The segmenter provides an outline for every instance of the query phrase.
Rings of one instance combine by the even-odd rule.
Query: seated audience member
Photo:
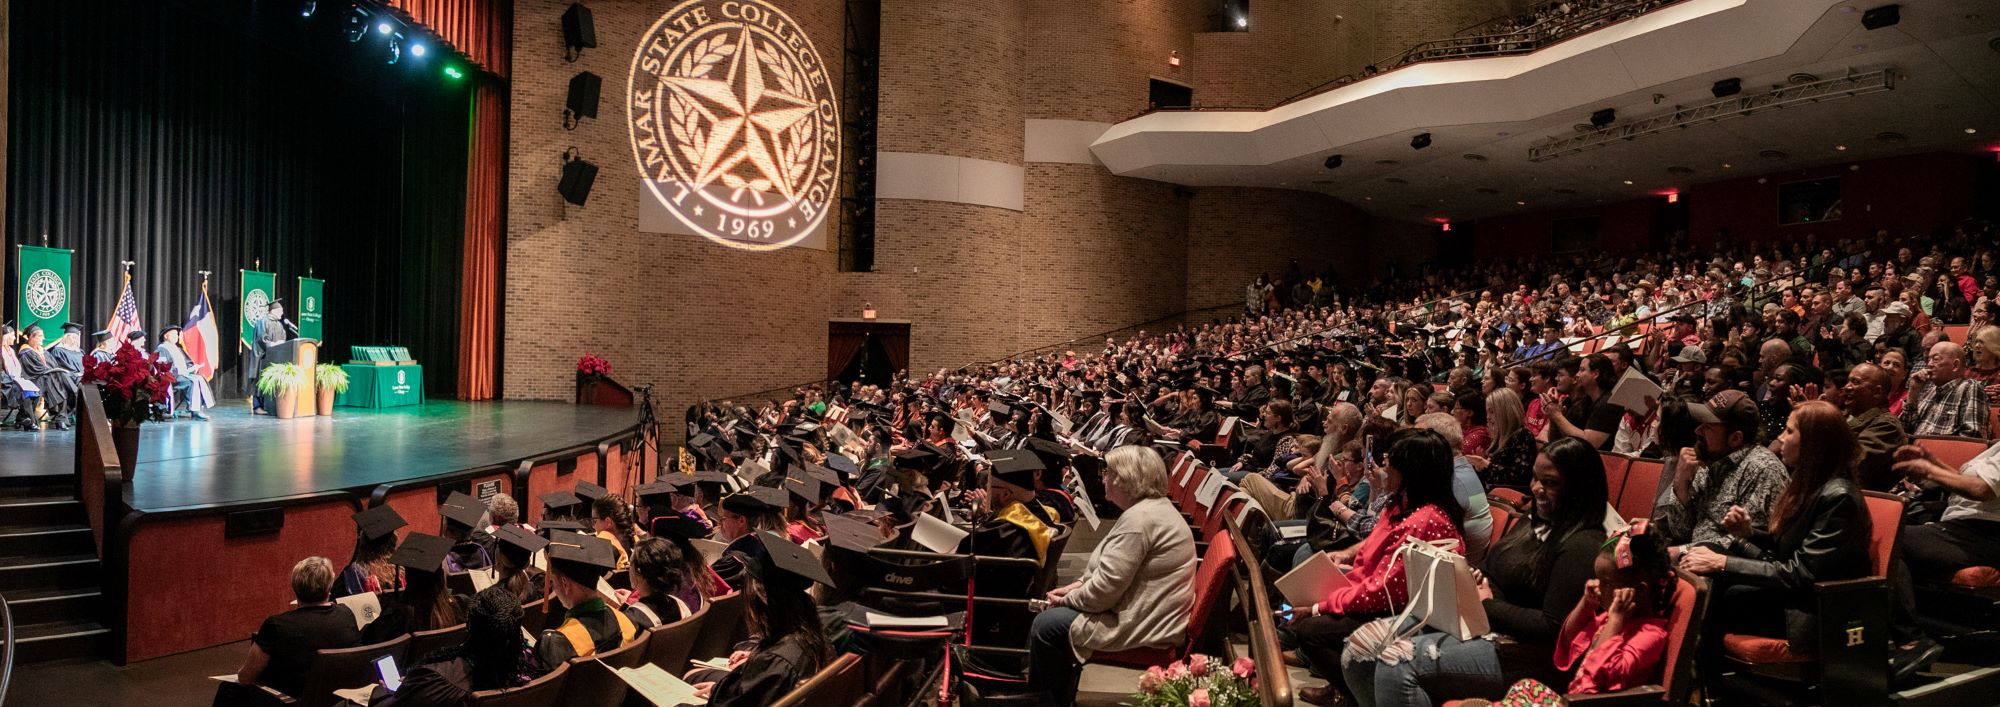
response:
[[[1671,502],[1655,506],[1654,515],[1662,542],[1678,546],[1692,544],[1727,544],[1729,535],[1719,522],[1733,505],[1746,508],[1753,523],[1762,524],[1789,475],[1783,463],[1767,448],[1755,444],[1760,418],[1756,404],[1742,391],[1727,389],[1709,400],[1705,406],[1689,406],[1696,423],[1696,445],[1679,450],[1674,472]]]
[[[263,684],[289,696],[297,696],[303,685],[304,674],[315,652],[322,649],[348,648],[360,644],[361,636],[353,612],[346,606],[333,602],[329,594],[334,578],[331,562],[322,557],[308,557],[292,567],[290,580],[297,607],[267,618],[251,638],[249,653],[236,675],[237,683],[244,685]]]
[[[1388,615],[1392,608],[1408,604],[1410,594],[1399,549],[1406,538],[1427,541],[1462,541],[1462,510],[1455,498],[1453,486],[1452,448],[1436,431],[1405,429],[1388,437],[1388,462],[1383,468],[1383,485],[1374,492],[1393,496],[1367,539],[1357,546],[1347,575],[1349,583],[1317,602],[1297,607],[1287,618],[1300,655],[1315,674],[1329,679],[1329,686],[1301,688],[1299,697],[1310,704],[1334,705],[1343,691],[1339,660],[1348,634],[1365,622]]]
[[[1889,383],[1886,389],[1886,406],[1890,415],[1900,418],[1909,400],[1910,384],[1910,360],[1901,350],[1892,349],[1881,352],[1875,359],[1875,365],[1887,374]]]
[[[1941,341],[1932,346],[1928,355],[1928,367],[1913,374],[1911,400],[1904,408],[1901,420],[1912,435],[1939,435],[1984,438],[1987,432],[1988,420],[1988,402],[1982,382],[1965,376],[1965,355],[1963,346],[1949,341]]]
[[[1989,406],[2000,399],[2000,327],[1992,326],[1974,327],[1968,336],[1965,346],[1969,354],[1969,364],[1965,375],[1983,384]]]
[[[363,642],[371,644],[391,639],[405,633],[446,628],[464,623],[464,612],[461,597],[448,590],[444,560],[452,544],[443,537],[411,532],[389,560],[403,571],[406,585],[402,592],[382,595],[382,614],[363,629]]]
[[[984,517],[960,543],[959,552],[984,556],[1032,559],[1039,563],[1045,561],[1049,541],[1056,535],[1054,528],[1041,520],[1049,513],[1044,508],[1040,514],[1029,510],[1030,505],[1040,505],[1036,499],[1035,480],[1044,469],[1039,457],[1027,450],[997,450],[986,455],[991,465],[983,495]],[[1002,593],[997,596],[1025,596],[1021,593]],[[1007,592],[996,587],[995,591]]]
[[[403,585],[403,578],[400,568],[390,560],[398,545],[395,531],[405,526],[406,522],[390,506],[378,506],[353,515],[357,528],[357,540],[351,561],[342,571],[334,585],[333,596],[337,598],[357,594],[399,591]]]
[[[692,541],[706,537],[707,529],[697,521],[683,516],[664,516],[653,519],[652,536],[670,543],[674,551],[669,562],[677,566],[679,576],[682,580],[678,585],[669,587],[654,587],[655,591],[672,594],[692,611],[698,611],[706,607],[711,599],[729,593],[731,589],[706,562]]]
[[[1462,431],[1463,442],[1460,453],[1465,456],[1486,455],[1491,447],[1488,425],[1487,403],[1481,393],[1468,390],[1455,396],[1450,412],[1457,421]]]
[[[534,528],[521,521],[519,505],[509,494],[495,494],[488,504],[487,515],[490,525],[484,529],[489,536],[495,535],[503,528],[511,526],[523,527],[530,532],[534,532]]]
[[[1166,473],[1163,461],[1152,448],[1135,446],[1115,449],[1106,457],[1105,498],[1123,511],[1092,553],[1079,579],[1047,593],[1048,608],[1034,618],[1030,648],[1030,686],[1052,697],[1055,705],[1070,705],[1076,693],[1077,657],[1087,660],[1092,653],[1143,647],[1168,647],[1182,643],[1193,600],[1194,540],[1190,529],[1170,500],[1165,499]]]
[[[494,549],[495,585],[505,588],[515,596],[517,603],[525,606],[543,598],[543,570],[534,566],[534,556],[546,547],[548,541],[518,525],[507,525],[497,530]]]
[[[452,544],[445,558],[445,570],[454,573],[487,568],[493,564],[490,549],[491,539],[478,537],[486,534],[477,530],[484,515],[483,509],[469,496],[454,492],[449,500],[439,507],[441,518],[441,535]]]
[[[637,537],[637,530],[630,506],[617,496],[602,496],[591,502],[591,520],[593,533],[598,537],[611,542],[616,550],[617,560],[616,570],[626,570],[629,566],[629,552]]]
[[[1711,576],[1717,584],[1706,625],[1712,633],[1731,632],[1786,639],[1793,653],[1810,654],[1816,649],[1816,604],[1810,588],[1816,582],[1863,577],[1870,573],[1868,551],[1870,517],[1854,477],[1854,460],[1858,458],[1858,442],[1837,408],[1820,400],[1803,403],[1792,413],[1777,443],[1784,462],[1792,469],[1780,495],[1769,504],[1764,521],[1742,504],[1733,504],[1720,515],[1727,537],[1718,542],[1694,546],[1683,554],[1678,565],[1694,574]],[[1719,648],[1720,640],[1703,643],[1710,648]]]
[[[473,597],[468,608],[465,643],[425,656],[413,656],[414,665],[405,672],[402,683],[393,693],[380,686],[376,687],[368,703],[370,707],[455,707],[466,704],[474,692],[518,687],[547,672],[533,648],[527,646],[521,626],[524,610],[511,591],[499,586],[492,586]]]
[[[1856,433],[1862,456],[1857,466],[1857,480],[1865,490],[1886,491],[1894,488],[1899,478],[1891,468],[1894,451],[1909,440],[1902,422],[1887,409],[1885,396],[1889,385],[1889,375],[1883,367],[1872,364],[1862,364],[1849,371],[1846,384],[1840,389],[1849,427]]]
[[[787,530],[780,511],[788,502],[783,491],[764,487],[753,487],[724,497],[717,506],[717,539],[728,544],[725,552],[710,565],[721,579],[732,586],[740,586],[739,576],[743,569],[742,557],[755,551],[759,544],[754,534],[762,530],[785,534]]]
[[[1532,431],[1526,426],[1520,397],[1512,389],[1499,388],[1488,394],[1486,400],[1488,430],[1491,441],[1487,448],[1469,453],[1466,458],[1488,488],[1501,487],[1525,491],[1530,483],[1537,445]]]
[[[684,567],[679,549],[669,541],[655,537],[640,541],[631,552],[631,565],[628,569],[630,590],[621,594],[621,609],[636,628],[641,630],[672,623],[692,614],[695,610],[678,597],[692,583],[692,579],[683,575]]]
[[[1551,443],[1535,461],[1531,504],[1524,517],[1490,550],[1482,566],[1481,599],[1493,632],[1509,640],[1496,642],[1482,637],[1467,641],[1430,629],[1401,641],[1382,658],[1376,649],[1396,619],[1381,619],[1356,632],[1343,655],[1345,678],[1360,704],[1380,707],[1435,703],[1450,698],[1495,696],[1517,679],[1532,678],[1561,685],[1549,659],[1571,634],[1565,618],[1594,608],[1594,592],[1586,590],[1601,566],[1600,550],[1605,548],[1603,522],[1608,506],[1608,492],[1601,456],[1582,439],[1564,438]],[[1587,635],[1595,635],[1597,626],[1589,626]]]
[[[611,608],[598,589],[599,581],[614,569],[617,559],[615,548],[610,542],[597,537],[571,533],[559,533],[550,539],[547,549],[551,576],[551,594],[567,610],[561,626],[544,631],[537,641],[537,651],[544,665],[553,667],[573,658],[590,656],[615,649],[637,636],[637,629],[626,615]]]
[[[814,583],[829,584],[831,580],[818,560],[803,548],[772,532],[754,533],[761,546],[746,566],[748,617],[754,639],[729,656],[729,671],[695,670],[686,677],[711,707],[760,707],[774,703],[833,660],[835,652],[825,632],[809,590]]]
[[[1428,413],[1419,417],[1417,427],[1434,431],[1441,435],[1454,450],[1452,483],[1455,499],[1464,511],[1460,525],[1464,538],[1462,554],[1476,566],[1484,559],[1488,544],[1492,539],[1492,519],[1485,489],[1467,457],[1456,453],[1463,446],[1456,420],[1446,412]]]
[[[1895,470],[1920,487],[1942,487],[1950,498],[1938,521],[1904,527],[1898,540],[1896,558],[1910,576],[1920,581],[1945,582],[1956,572],[1972,567],[2000,567],[2000,444],[1995,444],[1955,470],[1945,465],[1931,452],[1914,444],[1897,449]],[[1906,630],[1915,608],[1915,598],[1908,582],[1892,582],[1900,605],[1898,620]],[[1899,629],[1898,639],[1909,638],[1912,632]]]
[[[1559,381],[1556,394],[1543,393],[1543,408],[1549,416],[1550,439],[1562,436],[1580,437],[1602,452],[1609,450],[1623,416],[1623,408],[1609,402],[1609,386],[1616,381],[1611,360],[1600,354],[1593,354],[1582,359],[1567,358],[1558,364],[1569,379],[1569,389],[1564,391]]]

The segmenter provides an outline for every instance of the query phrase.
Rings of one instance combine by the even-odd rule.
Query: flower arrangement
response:
[[[1193,653],[1186,662],[1177,661],[1163,668],[1159,666],[1150,667],[1140,678],[1133,704],[1143,707],[1250,707],[1260,704],[1254,687],[1255,665],[1249,657],[1239,657],[1232,663],[1226,663],[1220,658]]]
[[[165,404],[176,379],[171,362],[163,358],[155,358],[132,346],[120,346],[110,362],[102,362],[96,357],[84,357],[83,382],[99,384],[107,416],[112,422],[136,425],[150,419],[155,404]]]
[[[329,391],[337,394],[346,392],[350,384],[349,376],[341,366],[328,363],[324,363],[314,366],[314,376],[316,385],[319,389]]]
[[[609,376],[612,371],[611,365],[604,359],[593,354],[586,354],[579,359],[577,366],[577,371],[579,375],[590,378],[605,377]]]

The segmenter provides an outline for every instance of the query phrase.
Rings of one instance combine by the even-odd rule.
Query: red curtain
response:
[[[389,6],[407,16],[412,21],[429,29],[484,70],[504,79],[508,77],[511,58],[512,0],[387,0]]]
[[[501,279],[500,258],[504,233],[507,109],[506,88],[498,80],[480,79],[472,94],[472,122],[467,173],[457,389],[460,398],[467,400],[493,399],[497,394],[498,294]]]

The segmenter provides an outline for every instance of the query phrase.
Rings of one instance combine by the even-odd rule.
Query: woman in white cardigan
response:
[[[1047,593],[1048,607],[1034,619],[1030,649],[1030,685],[1052,696],[1057,706],[1073,703],[1081,663],[1097,651],[1112,652],[1141,647],[1170,647],[1182,643],[1193,602],[1194,540],[1190,527],[1166,497],[1166,472],[1162,459],[1151,447],[1135,446],[1117,447],[1106,455],[1105,496],[1124,511],[1094,551],[1080,579]]]

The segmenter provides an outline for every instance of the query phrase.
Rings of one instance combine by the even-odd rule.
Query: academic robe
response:
[[[289,336],[281,323],[267,318],[258,323],[252,345],[245,349],[245,373],[248,390],[254,392],[263,367],[268,363],[270,349],[289,341]]]
[[[717,682],[712,688],[707,704],[713,707],[759,707],[776,703],[824,666],[824,662],[810,655],[803,642],[795,636],[788,636],[769,647],[758,647],[746,661]]]
[[[956,550],[960,553],[989,557],[1029,559],[1035,561],[1036,567],[981,565],[975,570],[974,584],[977,595],[1004,598],[1029,598],[1041,564],[1045,562],[1048,545],[1056,532],[1018,501],[1003,507],[973,529]],[[990,645],[1017,645],[1026,639],[1026,628],[1033,620],[1025,610],[1012,607],[994,607],[980,611],[978,623],[970,629],[983,638],[975,642]]]
[[[68,413],[78,391],[66,373],[52,364],[43,351],[24,345],[18,353],[23,374],[31,380],[41,389],[46,413],[54,419]]]
[[[60,346],[48,348],[46,352],[52,365],[65,372],[73,385],[73,389],[80,391],[81,377],[83,370],[83,352],[76,349]]]

